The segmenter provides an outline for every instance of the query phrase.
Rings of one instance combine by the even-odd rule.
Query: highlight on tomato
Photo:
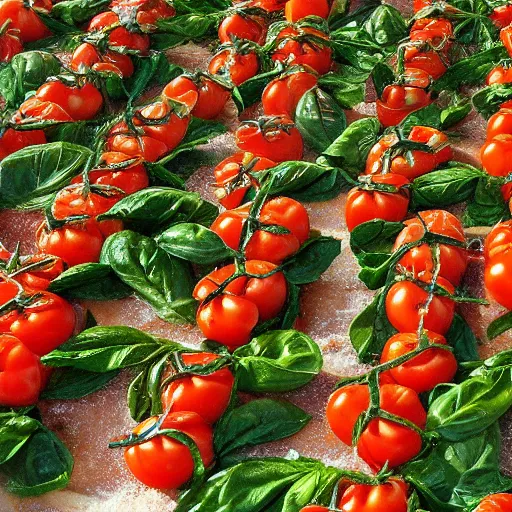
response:
[[[512,68],[508,66],[506,67],[503,65],[498,65],[492,69],[489,73],[486,78],[486,85],[500,84],[511,83],[512,81]]]
[[[286,280],[282,272],[276,272],[276,265],[266,261],[250,260],[245,263],[246,270],[249,274],[262,275],[272,274],[265,277],[252,277],[242,276],[233,280],[224,288],[223,292],[205,304],[205,299],[235,273],[235,264],[228,265],[212,272],[198,282],[194,290],[193,295],[195,299],[201,302],[197,314],[197,322],[200,329],[207,338],[225,345],[231,350],[249,342],[251,338],[251,333],[258,323],[274,318],[280,313],[287,299],[287,285]]]
[[[42,121],[67,122],[75,121],[61,106],[49,101],[42,101],[34,96],[32,96],[21,104],[18,110],[13,117],[13,121],[18,124],[23,124]]]
[[[3,0],[0,4],[0,26],[4,26],[7,21],[10,21],[9,28],[19,31],[19,37],[23,43],[27,43],[39,40],[53,35],[38,15],[36,10],[22,0]],[[37,8],[47,12],[51,11],[52,4],[50,0],[40,3]]]
[[[304,147],[302,136],[299,131],[295,126],[292,120],[284,116],[273,116],[269,117],[262,117],[257,120],[245,121],[241,123],[235,133],[236,144],[243,151],[250,152],[255,155],[267,158],[275,162],[282,162],[292,160],[301,160],[303,155]]]
[[[441,348],[433,347],[426,350],[398,366],[390,369],[389,373],[396,383],[410,388],[419,393],[430,391],[437,385],[442,383],[451,382],[455,375],[458,367],[456,358],[451,351]],[[417,349],[420,341],[418,333],[399,333],[391,337],[387,342],[383,350],[380,361],[381,364],[389,362],[401,357]],[[421,335],[427,339],[429,344],[448,346],[447,342],[444,336],[425,330]]]
[[[508,108],[502,108],[497,112],[492,115],[489,119],[487,123],[487,140],[491,140],[495,137],[499,135],[512,135],[512,109]]]
[[[21,131],[11,128],[7,128],[2,134],[0,140],[0,160],[1,160],[13,153],[29,146],[41,144],[46,144],[46,138],[44,132],[41,130],[27,130]]]
[[[255,185],[249,173],[264,170],[278,165],[273,161],[263,157],[258,157],[249,152],[238,152],[233,155],[223,160],[214,168],[215,186],[215,194],[221,205],[228,209],[236,208],[242,204],[247,193],[251,186]]]
[[[493,12],[488,16],[499,28],[504,28],[509,26],[512,22],[512,5],[501,5],[493,9]]]
[[[127,18],[134,17],[138,25],[146,32],[153,32],[157,27],[157,21],[162,19],[171,18],[175,15],[176,11],[172,5],[168,0],[114,0],[109,7],[121,17]]]
[[[512,220],[501,222],[495,225],[487,236],[485,242],[484,251],[485,261],[489,261],[499,255],[512,249]]]
[[[390,420],[374,417],[362,432],[356,445],[359,456],[374,470],[378,471],[387,463],[389,468],[393,468],[405,463],[418,455],[422,447],[422,438],[418,432],[409,427]],[[353,431],[359,416],[369,408],[370,402],[370,395],[368,385],[364,384],[352,384],[340,388],[333,392],[329,398],[326,414],[331,430],[346,445],[353,446]],[[425,428],[426,420],[426,413],[417,393],[411,389],[397,384],[381,384],[380,389],[380,409],[411,422],[421,429]]]
[[[434,290],[432,299],[429,303],[430,290],[433,286],[432,279],[418,277],[417,282],[406,280],[398,281],[390,287],[385,300],[386,315],[392,326],[400,332],[416,332],[423,318],[423,328],[444,335],[448,331],[452,323],[455,311],[455,302],[450,298],[442,295],[436,294]],[[455,290],[453,284],[440,276],[435,283],[448,294],[453,294]]]
[[[229,404],[234,383],[234,377],[229,367],[224,367],[207,375],[201,375],[192,373],[172,381],[165,388],[162,394],[162,400],[163,410],[171,413],[191,411],[198,414],[209,424],[213,424],[222,416]],[[181,354],[182,362],[188,366],[204,366],[217,360],[221,356],[211,353],[199,353]]]
[[[499,493],[490,495],[484,498],[473,512],[509,512],[512,508],[512,494],[504,493]]]
[[[221,43],[230,43],[235,40],[245,40],[252,41],[258,44],[263,44],[265,39],[266,31],[264,19],[260,17],[249,15],[241,11],[225,17],[218,28],[218,36]]]
[[[410,30],[410,40],[414,42],[417,41],[430,43],[433,47],[443,47],[448,43],[453,36],[453,28],[452,24],[448,19],[438,18],[422,18],[415,21]]]
[[[178,489],[192,478],[194,471],[194,461],[189,447],[179,441],[163,434],[159,434],[141,443],[125,448],[124,459],[130,471],[137,480],[150,487],[158,489]],[[210,426],[197,414],[193,412],[177,412],[168,414],[160,425],[159,430],[177,430],[189,436],[197,446],[204,465],[208,467],[214,461],[213,440],[213,432]],[[136,435],[141,435],[153,428],[159,417],[151,417],[140,424],[132,431]]]
[[[345,219],[348,230],[351,231],[360,224],[376,219],[380,219],[392,222],[397,222],[401,221],[406,217],[409,207],[410,193],[408,187],[410,183],[408,179],[400,175],[393,174],[389,174],[374,175],[370,176],[368,181],[364,181],[358,186],[350,190],[347,196],[345,208]],[[379,184],[389,187],[389,189],[378,189]]]
[[[20,31],[13,28],[8,28],[11,24],[10,20],[8,20],[0,28],[0,63],[9,63],[13,57],[23,51],[23,44],[20,38]]]
[[[7,407],[20,407],[29,406],[35,404],[38,399],[42,386],[41,364],[38,356],[29,350],[20,340],[13,336],[8,334],[0,334],[0,406]]]
[[[380,98],[376,100],[377,115],[380,122],[384,127],[394,126],[398,124],[411,113],[430,104],[432,100],[429,93],[422,88],[405,85],[395,85],[386,86]]]
[[[292,22],[296,22],[308,16],[317,16],[325,19],[328,17],[330,9],[329,4],[327,0],[288,0],[285,5],[285,16],[287,21]]]
[[[73,53],[68,67],[75,72],[84,72],[90,69],[99,72],[105,72],[109,71],[117,74],[122,78],[128,78],[134,73],[134,66],[131,57],[128,55],[119,53],[114,51],[108,50],[102,55],[96,47],[90,43],[85,42],[78,46]]]
[[[507,221],[498,224],[494,227],[486,238],[485,249],[485,272],[484,277],[485,287],[494,300],[509,310],[512,309],[512,300],[508,278],[512,268],[512,221]]]
[[[314,73],[302,70],[299,67],[299,70],[287,73],[271,81],[265,88],[262,95],[262,99],[263,111],[266,116],[279,115],[287,116],[292,120],[295,116],[295,111],[300,100],[305,93],[317,85],[318,79]]]
[[[480,157],[483,168],[486,172],[492,176],[505,177],[510,173],[510,169],[509,162],[512,157],[512,134],[501,134],[495,136],[491,139],[487,139],[481,148],[480,153]]]
[[[278,264],[297,252],[301,246],[309,237],[310,230],[309,215],[304,206],[299,202],[287,197],[276,197],[266,202],[261,209],[258,219],[262,226],[281,226],[289,232],[285,234],[278,234],[260,229],[255,231],[245,248],[245,257],[250,260],[262,260]],[[212,224],[210,229],[219,235],[229,248],[239,250],[243,228],[252,207],[252,202],[238,208],[222,212]]]
[[[439,243],[437,249],[431,244],[424,243],[410,249],[400,260],[398,265],[415,276],[427,280],[431,279],[436,269],[436,263],[439,267],[437,274],[455,286],[459,285],[467,267],[468,261],[468,254],[465,248],[460,246],[465,243],[465,237],[463,227],[459,219],[449,212],[442,210],[429,210],[420,212],[418,216],[404,222],[406,226],[398,235],[393,248],[394,252],[405,245],[421,239],[425,234],[425,228],[431,233],[448,237],[461,244],[459,246]]]
[[[219,51],[211,59],[208,66],[208,72],[212,75],[218,75],[223,78],[228,79],[236,86],[240,85],[244,82],[258,74],[260,67],[260,61],[253,42],[238,42],[225,44],[221,46]]]
[[[509,55],[512,56],[512,28],[510,25],[500,30],[500,39],[503,44],[505,47]]]

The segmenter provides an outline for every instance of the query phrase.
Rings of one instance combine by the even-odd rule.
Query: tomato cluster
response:
[[[504,5],[495,8],[490,18],[500,30],[500,39],[511,58],[512,56],[512,10],[510,5]],[[504,62],[499,64],[490,71],[486,79],[487,85],[511,83],[512,81],[512,72],[509,61]]]

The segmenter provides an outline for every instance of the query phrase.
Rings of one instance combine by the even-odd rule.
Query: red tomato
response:
[[[267,12],[273,12],[281,10],[285,7],[286,0],[251,0],[249,6],[258,8],[262,9]],[[236,0],[237,3],[240,0]]]
[[[249,48],[238,50],[233,46],[229,48],[221,51],[215,55],[211,60],[208,67],[208,72],[212,75],[217,75],[229,77],[235,86],[241,85],[242,83],[258,74],[260,66],[259,59],[256,53]]]
[[[239,206],[243,202],[244,198],[252,183],[248,172],[254,172],[274,167],[276,163],[264,157],[255,157],[252,153],[244,152],[239,152],[225,159],[215,167],[214,173],[216,184],[215,194],[221,205],[228,209],[233,209]]]
[[[512,57],[512,27],[510,26],[501,29],[500,34],[500,39],[510,56],[511,55]]]
[[[485,271],[485,284],[486,288],[493,298],[500,304],[508,309],[512,309],[512,295],[510,292],[509,278],[512,267],[512,252],[507,249],[496,254],[486,262]]]
[[[134,71],[134,66],[131,57],[128,55],[108,50],[102,57],[103,63],[98,63],[93,66],[93,70],[100,71],[104,70],[106,66],[110,65],[118,69],[122,78],[127,78],[133,75]]]
[[[510,172],[509,162],[512,157],[512,135],[507,134],[496,135],[493,139],[488,139],[481,148],[480,153],[480,157],[484,170],[489,174],[493,176],[507,176]]]
[[[301,134],[290,119],[283,116],[263,117],[256,121],[246,121],[241,123],[235,133],[236,143],[241,150],[250,152],[255,155],[260,156],[279,162],[302,159],[304,146]]]
[[[308,16],[318,16],[325,19],[328,17],[330,9],[329,4],[327,0],[287,0],[285,7],[285,16],[288,22],[296,22]]]
[[[191,91],[197,95],[197,99],[191,113],[196,117],[203,119],[213,119],[219,116],[224,109],[226,103],[230,97],[230,90],[224,87],[217,82],[203,75],[198,75],[194,77],[182,76],[178,77],[166,85],[161,95],[166,98],[179,100],[183,95],[190,94]]]
[[[498,65],[491,70],[486,79],[487,85],[499,84],[512,83],[512,68],[508,67],[504,67],[503,65]]]
[[[285,227],[291,232],[287,234],[275,234],[257,229],[246,247],[245,253],[246,259],[268,261],[278,264],[298,251],[300,247],[309,237],[310,227],[308,213],[302,204],[290,198],[284,197],[276,197],[265,203],[261,210],[259,221],[264,225],[277,225]],[[235,250],[239,249],[240,241],[243,227],[253,204],[248,204],[233,210],[228,210],[220,214],[212,224],[210,229],[219,235],[228,246]]]
[[[149,50],[150,44],[149,36],[147,34],[132,32],[125,27],[118,25],[121,23],[118,15],[112,11],[106,11],[97,15],[91,20],[87,29],[90,32],[98,31],[103,29],[107,29],[111,27],[118,26],[110,31],[108,40],[110,48],[116,49],[119,48],[124,48],[137,51],[141,53],[145,53]]]
[[[399,384],[410,388],[419,393],[432,390],[438,384],[450,382],[456,374],[457,368],[457,361],[452,352],[438,348],[431,348],[389,371],[394,380]],[[384,348],[380,360],[381,364],[389,362],[413,351],[418,347],[418,333],[398,333],[390,338]],[[428,337],[429,343],[434,344],[447,345],[446,339],[442,336],[429,331],[424,331],[424,335]]]
[[[23,44],[20,38],[20,33],[17,29],[9,28],[5,28],[3,33],[0,33],[0,62],[5,63],[10,62],[13,57],[23,51]]]
[[[107,149],[110,151],[123,153],[132,157],[140,157],[149,162],[155,162],[168,152],[168,148],[165,143],[148,136],[142,136],[129,133],[127,128],[120,128],[118,133],[112,133],[107,140]]]
[[[392,185],[397,188],[396,192],[384,192],[371,189],[365,189],[364,185],[353,188],[348,194],[345,209],[345,217],[348,230],[351,231],[357,226],[365,222],[376,219],[381,219],[392,222],[398,222],[402,220],[406,217],[408,211],[410,194],[406,187],[410,182],[403,176],[392,174],[385,174],[371,176],[371,183]]]
[[[30,293],[34,293],[38,291],[46,290],[49,286],[52,280],[58,277],[64,270],[64,263],[59,257],[52,257],[42,254],[37,255],[34,255],[24,261],[22,268],[31,265],[48,260],[48,262],[42,266],[40,266],[36,269],[26,272],[20,273],[13,277],[18,282],[23,286],[24,290]]]
[[[273,115],[283,115],[293,119],[295,115],[296,108],[300,100],[305,93],[317,85],[318,79],[314,74],[303,71],[298,71],[293,73],[284,75],[273,80],[267,85],[262,94],[262,101],[264,114],[268,116]]]
[[[72,122],[73,119],[62,107],[55,103],[47,101],[42,101],[37,98],[32,96],[21,104],[17,112],[14,117],[15,122],[19,124],[23,124],[27,122],[49,120],[59,122]]]
[[[32,145],[45,144],[47,141],[44,132],[41,130],[17,131],[11,128],[7,128],[3,133],[0,139],[0,160],[15,152]]]
[[[247,343],[250,339],[251,332],[259,321],[265,321],[275,317],[281,310],[286,302],[287,292],[287,286],[285,277],[280,271],[264,278],[249,278],[244,276],[236,279],[225,288],[224,293],[216,297],[208,303],[199,307],[197,315],[197,322],[204,335],[210,339],[234,348]],[[232,276],[235,271],[235,265],[227,265],[211,273],[200,281],[194,289],[193,297],[202,302],[227,279]],[[253,260],[248,260],[245,265],[248,273],[261,275],[269,273],[277,267],[273,264],[268,262]]]
[[[16,337],[6,334],[0,334],[0,405],[5,407],[22,407],[35,404],[39,396],[42,386],[41,365],[38,357],[34,354],[23,344]]]
[[[512,221],[507,221],[496,224],[486,238],[485,245],[485,256],[486,262],[499,254],[510,251],[512,248]]]
[[[73,53],[69,64],[69,68],[77,72],[91,68],[95,64],[101,61],[101,56],[99,52],[93,44],[85,42],[78,46]]]
[[[443,210],[431,210],[418,213],[422,220],[416,217],[405,222],[406,226],[398,236],[393,247],[394,252],[405,245],[420,239],[425,233],[424,225],[426,225],[429,232],[449,237],[461,242],[465,242],[465,237],[462,225],[455,215]],[[467,267],[468,259],[467,250],[447,244],[439,244],[439,275],[454,285],[459,285]],[[430,280],[435,270],[435,254],[433,247],[427,244],[422,244],[409,250],[399,262],[399,266],[419,277]]]
[[[87,43],[83,43],[77,47],[72,56],[69,66],[72,71],[81,72],[91,68],[95,71],[102,72],[108,71],[117,73],[123,78],[128,78],[133,74],[134,70],[133,62],[129,56],[112,51],[108,51],[102,56],[93,44]]]
[[[512,22],[512,5],[502,5],[495,8],[492,13],[489,17],[499,28],[504,28],[509,26]]]
[[[436,51],[421,51],[421,47],[415,46],[408,46],[405,50],[404,55],[405,69],[419,69],[425,71],[434,80],[436,80],[442,76],[447,70],[447,60]]]
[[[20,39],[25,43],[36,41],[52,35],[50,31],[39,17],[34,9],[27,6],[23,0],[3,0],[0,4],[0,27],[10,20],[9,28],[19,30]]]
[[[124,454],[125,461],[129,469],[138,480],[147,486],[160,489],[177,489],[193,477],[194,462],[188,447],[176,440],[164,435],[158,435],[142,443],[126,448]],[[213,432],[210,426],[198,415],[192,412],[168,413],[159,430],[173,429],[181,431],[190,437],[197,445],[204,465],[208,467],[214,460],[213,442]],[[140,434],[147,430],[157,421],[158,417],[153,417],[146,420],[134,429],[134,434]]]
[[[424,89],[428,88],[432,82],[432,78],[429,73],[421,69],[406,67],[403,74],[404,84],[413,87]]]
[[[378,470],[387,462],[390,469],[408,461],[420,453],[422,444],[421,436],[414,430],[385,419],[374,418],[362,433],[357,444],[358,453],[373,469]],[[358,418],[370,406],[370,399],[368,385],[355,384],[342,387],[331,394],[328,402],[326,414],[330,427],[335,435],[344,443],[351,446],[353,431]],[[406,387],[395,384],[381,384],[380,389],[380,406],[383,410],[412,422],[420,428],[424,428],[426,423],[426,413],[416,392]]]
[[[512,135],[512,109],[501,109],[491,116],[488,121],[487,128],[487,140],[491,140],[495,137],[499,135]]]
[[[165,389],[162,395],[162,403],[165,412],[176,412],[189,411],[199,414],[208,424],[214,424],[223,414],[229,403],[234,382],[234,378],[230,369],[226,367],[205,376],[195,375],[189,375],[171,382]],[[221,357],[211,353],[199,353],[197,354],[182,354],[182,360],[187,365],[199,365],[203,366]]]
[[[329,39],[326,34],[318,30],[307,27],[294,28],[290,27],[281,31],[277,37],[278,44],[272,55],[272,60],[290,65],[296,65],[305,66],[311,68],[321,75],[325,74],[330,71],[332,64],[332,50],[328,46],[323,44],[319,39]]]
[[[478,506],[473,512],[512,512],[512,494],[500,493],[490,495],[483,499]]]
[[[58,80],[45,83],[36,91],[35,98],[43,102],[49,102],[60,106],[74,121],[83,120],[93,119],[103,106],[103,98],[100,92],[93,84],[87,83],[82,86],[68,86]]]
[[[337,506],[340,512],[407,512],[408,508],[407,499],[407,484],[398,478],[390,478],[387,482],[377,485],[354,484],[347,488],[341,497]]]
[[[156,27],[157,21],[161,19],[174,17],[175,11],[172,5],[165,0],[114,0],[109,6],[120,15],[128,18],[133,17],[133,13],[136,13],[135,18],[138,24],[143,27],[145,31],[153,31]]]
[[[233,39],[240,39],[252,41],[261,45],[264,41],[265,33],[264,20],[258,17],[235,13],[225,18],[221,23],[218,30],[218,36],[221,43],[231,43]]]
[[[441,18],[422,18],[415,21],[410,31],[410,40],[414,42],[417,41],[430,43],[433,47],[438,47],[449,42],[449,38],[453,37],[453,28],[452,24],[449,20]]]
[[[299,511],[302,512],[330,512],[330,508],[318,505],[309,505],[305,507],[304,507]]]
[[[76,321],[76,317],[74,309],[67,301],[52,293],[45,291],[40,291],[29,305],[23,307],[22,311],[17,311],[9,329],[9,333],[16,337],[29,349],[35,354],[41,356],[50,352],[69,339],[73,333]]]
[[[387,295],[385,304],[388,321],[400,332],[416,332],[420,323],[420,311],[426,304],[429,294],[417,284],[410,281],[401,281],[392,285]],[[434,295],[427,312],[424,316],[424,328],[443,335],[448,331],[453,320],[455,308],[455,302],[446,296]],[[454,288],[446,279],[439,277],[436,284],[450,293],[454,293]]]
[[[384,90],[381,98],[376,100],[377,115],[379,120],[384,127],[394,126],[398,124],[411,113],[430,104],[431,102],[430,94],[421,88],[408,86],[396,85],[387,85]]]
[[[431,5],[432,5],[433,0],[413,0],[413,5],[414,11],[415,13]]]

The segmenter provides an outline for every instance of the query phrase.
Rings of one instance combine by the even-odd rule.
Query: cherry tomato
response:
[[[155,162],[168,152],[168,148],[165,143],[148,136],[142,135],[136,135],[129,133],[126,127],[123,131],[120,127],[119,132],[111,134],[107,141],[107,149],[110,151],[123,153],[132,157],[140,157],[149,162]]]
[[[408,508],[407,499],[407,485],[401,480],[397,478],[390,478],[387,482],[377,485],[354,484],[347,488],[341,497],[337,506],[340,512],[407,512]]]
[[[35,404],[39,396],[42,386],[41,365],[38,357],[29,350],[26,346],[13,336],[6,334],[0,334],[0,405],[10,407],[22,407]]]
[[[330,10],[328,0],[287,0],[285,7],[285,16],[288,22],[296,22],[308,16],[317,16],[326,19],[328,16]]]
[[[442,76],[448,69],[446,59],[438,51],[422,51],[420,47],[411,45],[407,47],[404,53],[405,69],[419,69],[425,71],[434,80],[436,80]]]
[[[433,4],[433,0],[413,0],[413,5],[414,11],[415,13]]]
[[[376,100],[377,115],[379,120],[384,127],[394,126],[398,124],[411,113],[430,104],[431,102],[430,94],[421,88],[408,86],[396,85],[387,85],[384,90],[381,98]]]
[[[55,103],[47,101],[42,101],[34,96],[32,96],[21,104],[17,112],[14,117],[15,122],[21,124],[28,122],[49,120],[59,122],[72,122],[73,118],[59,105]]]
[[[142,443],[126,448],[124,454],[125,461],[129,469],[137,479],[147,486],[160,489],[177,489],[193,477],[194,462],[188,447],[176,440],[164,435],[158,435]],[[197,445],[204,465],[208,467],[214,460],[213,444],[213,432],[211,428],[198,414],[191,412],[178,412],[168,414],[161,425],[160,430],[172,429],[181,431],[190,437]],[[146,431],[156,423],[158,417],[151,417],[139,425],[134,430],[134,434],[140,434]]]
[[[239,50],[234,46],[221,51],[215,55],[211,60],[208,67],[208,72],[212,75],[217,75],[229,77],[235,86],[241,85],[242,83],[258,74],[260,66],[259,59],[255,51],[251,50],[251,47],[243,48]]]
[[[449,38],[453,37],[453,28],[452,24],[449,20],[441,18],[422,18],[415,21],[410,31],[410,40],[414,42],[417,41],[430,43],[433,47],[438,47],[449,42]]]
[[[224,109],[226,103],[230,97],[230,90],[224,87],[217,82],[203,75],[198,75],[194,77],[181,76],[176,78],[167,85],[162,92],[163,97],[171,99],[179,99],[192,91],[198,96],[191,112],[193,116],[203,119],[213,119],[219,116]]]
[[[508,309],[512,309],[512,294],[510,293],[509,278],[512,267],[512,252],[507,249],[496,254],[486,262],[485,271],[485,284],[486,288],[493,298],[500,304]]]
[[[173,17],[176,11],[171,4],[164,0],[115,0],[109,5],[113,10],[122,16],[126,16],[128,19],[133,18],[133,13],[136,13],[135,18],[139,26],[143,27],[145,31],[153,31],[156,27],[158,20]]]
[[[512,27],[510,26],[501,29],[500,34],[500,39],[510,56],[511,55],[512,57]]]
[[[495,8],[492,13],[489,17],[499,28],[504,28],[509,26],[512,22],[512,5],[502,5]]]
[[[40,291],[29,305],[23,307],[21,311],[17,311],[9,329],[9,333],[16,337],[29,349],[35,354],[41,356],[50,352],[69,339],[73,333],[76,321],[76,317],[74,309],[67,301],[52,293],[45,291]]]
[[[495,137],[499,135],[512,135],[512,109],[501,109],[491,116],[488,121],[487,128],[487,140],[491,140]]]
[[[474,512],[512,512],[512,494],[500,493],[498,494],[493,494],[488,496],[482,500],[476,509],[474,509]]]
[[[362,433],[357,444],[358,453],[372,468],[377,470],[383,467],[387,461],[389,468],[401,465],[417,455],[421,450],[422,443],[421,436],[415,431],[410,428],[391,421],[380,418],[373,418]],[[326,413],[330,427],[336,436],[345,444],[351,446],[353,431],[358,418],[370,406],[370,395],[367,385],[353,384],[341,388],[332,393],[329,399]],[[381,384],[380,389],[380,407],[385,411],[410,421],[420,428],[424,428],[426,423],[426,413],[416,392],[406,387],[395,384]]]
[[[50,102],[59,106],[75,121],[82,120],[88,120],[94,118],[103,106],[103,98],[99,90],[91,83],[87,83],[82,86],[69,86],[58,80],[45,83],[36,91],[35,98],[43,102]]]
[[[485,260],[487,261],[502,253],[510,251],[512,248],[512,221],[508,221],[498,223],[487,236],[485,242]]]
[[[247,245],[245,251],[246,258],[252,260],[262,260],[278,264],[298,251],[300,247],[309,237],[310,228],[308,212],[301,203],[286,197],[276,197],[265,203],[260,212],[259,221],[264,225],[278,225],[288,229],[289,234],[275,234],[261,230],[256,231]],[[248,204],[233,210],[228,210],[220,214],[212,224],[210,229],[219,235],[228,246],[235,250],[239,249],[240,241],[244,224],[249,215],[252,204]]]
[[[443,210],[431,210],[418,213],[421,218],[416,217],[405,222],[406,226],[398,236],[393,247],[394,252],[405,245],[420,239],[425,235],[425,225],[429,232],[452,238],[460,242],[465,242],[463,227],[459,220],[452,214]],[[457,287],[466,271],[468,260],[467,251],[463,248],[445,244],[439,244],[439,275]],[[436,253],[433,247],[427,244],[421,244],[409,250],[399,262],[399,266],[419,277],[426,279],[431,279],[435,269]]]
[[[234,348],[245,344],[250,340],[251,332],[259,321],[265,321],[275,317],[281,310],[286,302],[287,292],[287,286],[285,277],[280,271],[264,278],[250,278],[243,276],[234,280],[225,288],[224,293],[216,297],[206,304],[200,305],[197,315],[197,324],[207,338]],[[198,301],[203,301],[227,279],[235,273],[235,265],[227,265],[211,273],[200,281],[194,289],[193,295]],[[247,272],[260,275],[270,273],[277,267],[269,262],[250,260],[245,263]]]
[[[371,176],[371,183],[391,185],[396,187],[396,192],[387,192],[371,189],[365,189],[364,186],[353,188],[348,194],[345,209],[345,217],[348,230],[351,231],[357,226],[365,222],[376,219],[382,219],[391,222],[398,222],[402,220],[406,217],[408,211],[410,194],[406,187],[410,182],[403,176],[392,174],[385,174]]]
[[[307,27],[301,27],[296,29],[291,27],[281,31],[277,37],[278,44],[272,55],[272,60],[290,65],[297,65],[306,66],[314,70],[321,75],[325,74],[330,71],[332,64],[332,50],[320,40],[329,38],[326,34],[318,30]]]
[[[263,117],[256,121],[246,121],[241,123],[235,133],[236,143],[241,150],[250,152],[255,155],[260,156],[279,162],[302,159],[304,147],[302,137],[299,131],[291,120],[283,116],[276,116],[272,117]]]
[[[32,293],[48,289],[49,286],[52,280],[58,277],[64,270],[64,263],[59,257],[49,257],[48,255],[38,254],[30,257],[23,262],[23,267],[44,262],[42,261],[48,260],[46,264],[30,271],[20,273],[13,277],[16,281],[20,283],[27,292]]]
[[[480,156],[483,168],[489,174],[493,176],[507,176],[510,172],[509,159],[512,158],[512,134],[501,134],[487,140],[481,148],[480,152]]]
[[[420,312],[426,305],[429,293],[417,284],[410,281],[401,281],[392,285],[387,295],[385,303],[387,317],[390,323],[400,332],[416,332],[420,324]],[[424,328],[443,335],[449,330],[454,317],[455,303],[452,299],[435,294],[424,317]],[[439,277],[436,284],[450,293],[454,293],[454,288],[446,279]],[[430,285],[431,280],[425,282]]]
[[[10,28],[5,28],[3,32],[0,32],[0,62],[7,63],[11,61],[13,57],[23,51],[23,44],[20,38],[20,33],[18,30]]]
[[[196,375],[190,375],[173,381],[167,386],[162,395],[163,411],[176,412],[188,411],[198,413],[208,424],[214,424],[223,414],[229,403],[234,382],[234,377],[229,368],[226,367],[204,376]],[[217,354],[207,353],[199,353],[197,354],[182,354],[182,360],[187,365],[199,365],[203,366],[219,358]]]
[[[430,348],[406,362],[388,371],[398,384],[411,388],[418,393],[432,390],[438,384],[449,382],[453,379],[457,370],[457,361],[452,352],[439,348]],[[418,333],[398,333],[388,340],[383,350],[380,360],[381,364],[389,362],[413,351],[419,346]],[[446,339],[442,336],[429,331],[424,331],[424,335],[428,338],[430,344],[448,345]]]
[[[46,26],[33,8],[27,6],[23,0],[3,0],[0,4],[0,27],[10,20],[9,28],[18,30],[22,42],[26,43],[36,41],[51,36],[51,32]],[[51,8],[51,4],[48,6]]]
[[[47,141],[44,132],[40,130],[18,131],[8,127],[3,133],[0,139],[0,160],[15,152],[32,145],[45,144]]]
[[[238,152],[219,163],[214,169],[214,173],[216,184],[215,194],[221,205],[228,209],[232,209],[237,207],[243,202],[244,198],[252,183],[248,172],[254,172],[274,167],[276,163],[264,157],[255,157],[252,153],[244,152]]]
[[[91,68],[95,64],[101,61],[101,56],[99,52],[93,44],[85,42],[78,46],[73,53],[69,64],[69,68],[77,72]]]
[[[77,47],[72,56],[69,66],[72,71],[81,72],[91,68],[95,71],[101,72],[109,71],[117,73],[123,78],[128,78],[133,74],[134,70],[133,62],[129,56],[112,51],[108,51],[102,56],[93,44],[87,43],[83,43]]]
[[[218,36],[221,43],[230,43],[234,39],[240,39],[252,41],[259,44],[263,44],[265,33],[264,23],[263,19],[248,15],[235,13],[225,18],[221,23],[218,30]]]
[[[262,95],[262,101],[264,114],[268,116],[275,115],[283,115],[293,119],[295,115],[296,108],[300,100],[305,93],[317,85],[318,78],[313,74],[302,70],[273,79],[265,88]]]
[[[286,0],[251,0],[249,6],[259,8],[267,12],[273,12],[284,9]]]

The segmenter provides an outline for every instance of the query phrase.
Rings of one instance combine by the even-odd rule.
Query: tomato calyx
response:
[[[253,174],[251,174],[258,162],[259,158],[251,154],[243,160],[236,175],[232,177],[227,181],[222,184],[211,184],[214,189],[214,193],[218,200],[222,200],[238,189],[252,187],[259,188],[259,183],[255,178]]]
[[[398,186],[387,183],[383,183],[377,182],[373,180],[374,175],[368,174],[370,175],[360,175],[356,181],[354,181],[354,186],[361,190],[373,192],[375,191],[395,194],[402,193],[412,188],[410,183]]]
[[[251,125],[256,126],[266,139],[272,138],[276,132],[283,131],[289,135],[295,126],[293,121],[285,116],[262,116],[257,119],[244,121],[241,125],[249,126]]]

